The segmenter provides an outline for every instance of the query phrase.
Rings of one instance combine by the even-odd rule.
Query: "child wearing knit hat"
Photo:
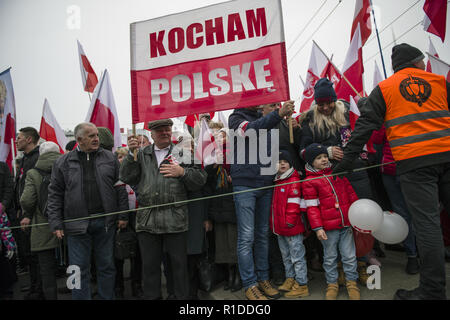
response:
[[[314,143],[306,148],[304,156],[307,163],[305,167],[306,171],[306,180],[302,184],[302,193],[306,203],[308,219],[312,230],[315,231],[324,248],[324,260],[323,265],[328,286],[326,292],[326,300],[333,300],[337,298],[339,288],[338,281],[337,257],[340,253],[345,275],[348,294],[351,300],[360,300],[360,292],[356,282],[358,278],[356,252],[351,225],[348,218],[348,211],[351,204],[359,199],[346,177],[328,177],[332,172],[331,165],[328,159],[327,149],[322,145]]]
[[[277,236],[285,270],[286,281],[277,289],[283,293],[286,298],[299,298],[309,296],[309,290],[307,284],[307,265],[305,257],[305,248],[303,244],[303,234],[306,230],[302,220],[301,203],[301,186],[299,174],[292,166],[292,157],[287,151],[282,150],[279,155],[278,172],[275,178],[275,184],[278,186],[274,188],[270,221],[271,230]]]

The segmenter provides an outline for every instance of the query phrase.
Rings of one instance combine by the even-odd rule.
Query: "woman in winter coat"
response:
[[[41,211],[40,206],[44,192],[41,192],[41,186],[45,175],[50,175],[54,163],[61,155],[59,146],[53,142],[45,142],[40,145],[39,151],[40,155],[34,169],[29,170],[26,178],[24,190],[20,199],[20,204],[23,209],[25,218],[21,221],[21,225],[48,223],[48,217]],[[37,252],[44,295],[46,300],[57,300],[57,295],[56,273],[57,263],[55,256],[55,249],[59,245],[58,240],[52,232],[48,225],[34,226],[31,229],[31,252]]]
[[[324,248],[324,261],[323,266],[325,270],[327,283],[326,300],[335,300],[338,293],[338,281],[337,258],[340,253],[346,280],[346,286],[350,299],[359,300],[360,294],[356,282],[358,277],[355,245],[351,225],[348,218],[348,211],[352,203],[359,199],[347,179],[338,177],[330,178],[326,176],[331,174],[332,170],[328,157],[328,153],[325,147],[319,144],[311,144],[305,150],[306,167],[306,180],[303,184],[303,196],[306,202],[308,218],[311,227],[316,233]]]

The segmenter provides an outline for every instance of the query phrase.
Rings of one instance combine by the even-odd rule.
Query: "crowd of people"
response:
[[[147,124],[153,143],[145,136],[128,136],[128,146],[113,151],[114,139],[109,129],[82,122],[74,128],[75,140],[67,145],[65,155],[53,141],[40,143],[37,129],[29,127],[20,129],[16,140],[17,149],[24,154],[17,162],[16,176],[11,175],[6,164],[0,163],[1,234],[0,275],[0,299],[15,299],[12,289],[19,273],[29,272],[29,286],[22,288],[26,299],[55,300],[61,292],[71,292],[73,299],[120,299],[124,297],[124,259],[130,259],[131,292],[136,299],[198,299],[201,260],[211,253],[215,263],[222,266],[224,290],[243,291],[248,300],[278,299],[282,297],[297,299],[310,295],[308,282],[314,280],[310,270],[323,272],[327,286],[323,296],[328,300],[336,300],[340,287],[345,287],[350,300],[360,300],[360,285],[365,286],[368,278],[367,267],[372,264],[381,265],[379,258],[385,256],[381,245],[377,240],[365,256],[357,256],[354,232],[348,217],[349,207],[358,199],[373,199],[385,210],[393,210],[408,222],[409,234],[402,244],[384,245],[384,249],[405,251],[405,273],[420,274],[419,287],[413,290],[397,290],[395,299],[445,299],[445,260],[449,258],[449,242],[445,243],[440,219],[448,219],[450,193],[449,83],[442,77],[424,71],[423,54],[417,49],[406,44],[394,46],[392,58],[394,75],[376,87],[369,96],[358,100],[361,115],[354,130],[349,125],[349,102],[337,99],[332,82],[323,77],[315,84],[314,105],[297,119],[291,117],[294,111],[294,101],[237,109],[230,115],[228,128],[219,122],[207,121],[221,154],[215,154],[223,161],[208,165],[182,161],[174,154],[194,155],[195,141],[189,132],[182,133],[174,143],[171,119],[151,121]],[[420,78],[433,88],[425,95],[407,95],[400,84],[413,77]],[[57,279],[68,265],[78,267],[80,280],[69,288],[57,288]],[[275,149],[278,154],[276,172],[261,174],[271,166],[258,157],[253,162],[251,152]],[[167,286],[167,295],[163,295],[161,286],[162,266]],[[385,163],[390,163],[371,170],[352,170]],[[256,144],[252,143],[246,132],[256,132]],[[241,133],[241,138],[229,135],[229,129]],[[234,147],[242,138],[244,149]],[[271,138],[276,129],[278,142]],[[371,148],[362,148],[369,140]]]

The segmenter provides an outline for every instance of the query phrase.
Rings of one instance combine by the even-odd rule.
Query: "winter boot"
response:
[[[234,272],[234,280],[231,288],[231,292],[235,292],[241,290],[242,288],[242,281],[240,276],[239,269],[237,265],[235,265]]]
[[[261,292],[258,288],[257,286],[252,286],[245,291],[245,295],[248,300],[268,300]]]
[[[280,291],[287,292],[291,291],[292,288],[295,282],[295,279],[293,278],[286,278],[286,279],[282,285],[278,287],[279,292]]]
[[[299,285],[298,282],[295,281],[293,286],[292,287],[291,291],[287,292],[286,292],[284,296],[287,298],[298,298],[305,297],[309,296],[309,290],[307,285]]]
[[[266,297],[273,299],[277,299],[281,296],[279,291],[273,287],[269,280],[266,280],[262,281],[258,281],[259,286],[260,290],[264,293]]]
[[[366,286],[369,276],[367,273],[367,266],[365,262],[363,261],[358,261],[357,264],[358,277],[358,281],[362,286]]]
[[[326,291],[326,300],[336,300],[337,298],[338,293],[339,289],[338,283],[329,283],[327,288]]]
[[[224,290],[230,290],[233,285],[234,280],[235,276],[235,265],[233,264],[229,264],[228,267],[228,278],[225,282],[224,286]]]
[[[360,300],[360,290],[357,286],[357,285],[356,281],[353,281],[347,280],[346,283],[347,290],[349,297],[350,300]]]

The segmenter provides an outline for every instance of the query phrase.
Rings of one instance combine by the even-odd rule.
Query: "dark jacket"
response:
[[[293,161],[293,167],[297,170],[301,170],[304,166],[304,161],[300,158],[299,154],[302,134],[302,131],[299,127],[293,130],[294,143],[292,144],[290,143],[289,126],[287,121],[284,119],[274,128],[279,130],[279,148],[282,149],[287,150],[291,157]]]
[[[357,121],[353,132],[351,138],[344,151],[344,157],[341,168],[347,169],[362,149],[364,145],[370,138],[374,130],[379,130],[384,123],[387,107],[381,90],[378,85],[371,93],[366,101],[361,107],[360,112],[361,114]],[[449,162],[450,152],[426,155],[412,158],[396,162],[397,166],[397,175],[399,175],[412,170],[437,164]],[[447,81],[447,109],[450,102],[450,83]],[[397,72],[406,68],[416,68],[412,65],[405,65],[404,67],[396,71]]]
[[[21,158],[19,170],[15,179],[14,193],[15,199],[14,198],[15,203],[14,204],[16,209],[20,209],[20,198],[24,189],[26,176],[28,171],[29,170],[35,167],[36,162],[38,161],[39,155],[39,145],[33,149],[33,150],[26,154]]]
[[[220,223],[236,223],[236,217],[234,201],[232,195],[209,199],[208,217],[213,221]],[[227,178],[228,173],[224,171],[224,166],[214,168],[214,165],[210,165],[204,168],[208,175],[207,183],[204,188],[206,195],[219,195],[233,192],[233,188],[231,183],[228,183]]]
[[[13,198],[14,182],[13,177],[8,166],[5,162],[0,162],[0,201],[4,206],[7,210],[11,207]]]
[[[85,233],[88,227],[89,223],[88,219],[65,223],[63,220],[86,217],[89,216],[87,203],[84,195],[83,184],[83,172],[78,152],[78,150],[73,150],[57,160],[53,166],[48,198],[48,215],[51,231],[64,229],[65,234],[81,234]],[[124,186],[115,186],[119,179],[119,163],[115,156],[109,151],[99,148],[94,158],[96,170],[95,172],[102,202],[104,213],[108,213],[126,210],[128,210],[128,199],[126,190]],[[114,227],[117,215],[105,216],[105,227],[108,228]],[[128,214],[123,214],[119,215],[119,220],[128,220]]]
[[[185,172],[184,176],[176,178],[166,178],[160,172],[154,150],[154,144],[138,151],[137,162],[130,153],[123,161],[120,170],[120,179],[127,184],[132,185],[137,185],[137,200],[140,208],[150,206],[182,201],[188,198],[188,191],[196,191],[201,189],[206,181],[206,173],[199,165],[189,164],[179,164],[184,168]],[[186,202],[168,206],[164,206],[143,210],[139,210],[136,214],[136,232],[144,231],[157,234],[168,233],[176,233],[188,231],[188,210]],[[171,144],[170,154],[173,147]]]
[[[43,215],[39,208],[42,177],[39,171],[34,168],[28,171],[24,189],[20,201],[21,206],[26,214],[25,216],[31,219],[32,224],[48,223],[48,218]],[[41,226],[34,226],[31,230],[31,251],[39,251],[52,249],[58,247],[58,241],[56,237],[49,228],[49,225],[43,225]],[[53,165],[61,155],[59,152],[49,152],[40,156],[35,167],[46,172],[51,172]]]
[[[276,110],[263,117],[261,113],[247,108],[235,109],[229,118],[229,128],[235,130],[235,137],[230,136],[230,144],[234,144],[234,158],[231,167],[231,176],[233,180],[233,186],[261,187],[271,185],[275,174],[271,175],[261,175],[261,168],[270,167],[270,164],[262,164],[259,155],[259,149],[262,148],[266,149],[266,155],[270,156],[271,144],[270,129],[275,128],[282,119]],[[253,142],[249,137],[245,138],[245,164],[238,164],[238,155],[242,155],[243,150],[239,150],[237,139],[243,139],[240,137],[236,137],[242,129],[244,133],[250,129],[256,130],[256,135],[257,141]],[[259,129],[267,129],[267,144],[261,145],[260,133]],[[257,164],[249,164],[249,159],[250,147],[252,151],[257,152]],[[256,143],[256,145],[250,146],[250,143]]]

